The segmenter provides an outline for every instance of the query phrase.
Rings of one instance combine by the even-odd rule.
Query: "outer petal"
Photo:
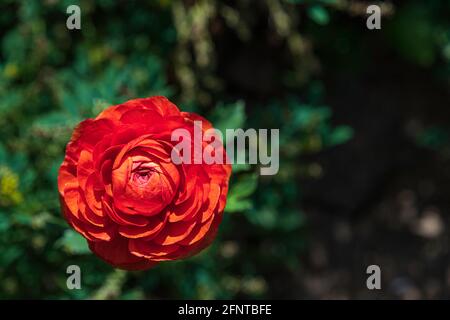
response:
[[[92,251],[100,257],[115,267],[124,269],[129,270],[143,270],[148,269],[152,267],[158,263],[156,262],[141,258],[131,254],[128,249],[128,240],[119,237],[114,240],[107,242],[89,242],[89,246]]]

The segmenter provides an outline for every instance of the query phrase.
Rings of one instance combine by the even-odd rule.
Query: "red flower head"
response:
[[[65,158],[59,170],[58,185],[63,213],[69,224],[87,239],[90,249],[101,258],[116,267],[132,270],[147,269],[161,261],[182,259],[198,252],[210,244],[216,233],[225,205],[231,168],[229,164],[208,164],[191,161],[176,164],[171,159],[178,141],[172,141],[172,132],[177,128],[191,134],[182,138],[194,143],[191,138],[200,123],[202,132],[212,128],[211,124],[203,118],[192,113],[182,112],[172,103],[163,96],[131,100],[123,104],[109,107],[94,119],[85,120],[77,126],[67,147]],[[225,153],[221,143],[218,152]],[[202,147],[206,147],[206,142],[202,141]]]

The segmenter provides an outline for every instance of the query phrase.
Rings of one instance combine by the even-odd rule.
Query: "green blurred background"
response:
[[[196,1],[192,0],[126,1],[0,0],[0,298],[78,299],[233,298],[450,298],[449,214],[450,202],[450,8],[449,0],[377,2],[383,11],[382,30],[367,30],[366,25],[368,2],[344,0],[274,0]],[[166,95],[183,110],[196,112],[210,119],[217,128],[280,128],[280,172],[274,176],[259,176],[256,166],[235,166],[224,220],[214,244],[197,256],[184,261],[163,263],[145,273],[114,270],[90,253],[83,238],[70,229],[61,216],[56,185],[57,172],[73,127],[81,120],[94,116],[109,105],[152,95]],[[366,266],[377,263],[382,269],[382,290],[369,291],[366,287]],[[66,289],[66,268],[75,263],[82,269],[82,290]],[[81,7],[81,30],[66,29],[66,8],[73,3]]]

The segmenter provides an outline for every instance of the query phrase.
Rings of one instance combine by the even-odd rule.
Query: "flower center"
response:
[[[172,201],[178,187],[180,179],[178,170],[171,162],[159,161],[159,154],[155,151],[156,155],[154,156],[149,152],[148,148],[136,148],[126,154],[121,164],[113,170],[112,177],[112,181],[114,197],[114,204],[118,209],[131,214],[139,213],[149,216],[157,214]]]
[[[149,171],[140,171],[133,173],[133,181],[138,184],[144,184],[148,183],[152,173]]]
[[[158,165],[154,163],[150,162],[138,162],[133,164],[133,166],[131,174],[131,179],[134,184],[143,186],[147,184],[155,173],[157,173],[158,167]]]

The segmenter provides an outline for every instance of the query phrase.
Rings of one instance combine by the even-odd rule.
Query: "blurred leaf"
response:
[[[330,19],[328,12],[323,6],[318,5],[314,5],[308,9],[308,14],[311,19],[315,22],[320,25],[325,25],[329,23]]]
[[[3,144],[1,142],[0,144],[0,164],[6,164],[7,162],[7,153],[5,149]]]
[[[397,51],[400,55],[411,62],[424,67],[430,66],[435,61],[437,47],[435,41],[433,28],[431,19],[423,8],[415,2],[407,5],[395,15],[393,20],[388,25],[387,31],[390,38],[391,44]]]
[[[245,105],[243,101],[239,101],[235,103],[228,105],[218,105],[215,109],[212,118],[214,119],[213,124],[216,129],[220,130],[225,139],[226,129],[232,129],[243,128],[245,123]]]
[[[422,146],[431,148],[435,149],[439,149],[444,147],[450,144],[450,132],[447,128],[437,127],[433,127],[423,131],[417,135],[417,143]]]
[[[7,214],[3,212],[0,212],[0,232],[4,232],[10,227],[10,223],[9,218]]]
[[[231,185],[227,199],[226,212],[234,212],[243,211],[248,209],[252,207],[252,202],[248,198],[256,189],[258,180],[258,176],[256,173],[246,174],[240,177],[237,182]]]
[[[69,229],[64,232],[62,237],[57,241],[56,245],[59,247],[63,247],[68,253],[73,254],[86,254],[90,253],[89,247],[88,247],[86,239],[73,230]]]
[[[272,207],[266,207],[268,206],[261,208],[258,210],[252,210],[250,214],[248,216],[249,218],[254,224],[262,226],[265,228],[270,229],[274,228],[277,222],[277,214],[276,210]]]
[[[232,172],[235,173],[246,171],[249,171],[251,169],[251,165],[246,163],[241,164],[235,163],[233,163],[232,166]]]
[[[33,126],[33,130],[36,131],[51,135],[60,132],[60,130],[72,130],[73,128],[81,119],[73,116],[64,112],[53,112],[39,118],[34,121]]]
[[[230,196],[227,199],[226,207],[225,208],[225,212],[240,212],[245,211],[252,208],[253,206],[252,201],[249,199],[240,199],[236,197]]]
[[[5,268],[11,264],[22,255],[23,251],[19,246],[14,245],[6,248],[3,248],[2,253],[0,256],[0,259],[2,268]]]
[[[330,137],[329,145],[333,146],[336,145],[344,143],[351,139],[353,135],[353,129],[347,126],[339,126],[335,128],[334,129],[331,134]]]

